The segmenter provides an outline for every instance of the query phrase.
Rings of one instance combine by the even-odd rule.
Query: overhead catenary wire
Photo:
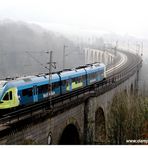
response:
[[[39,64],[41,64],[39,65],[48,70],[49,70],[49,68],[45,66],[44,65],[44,64],[40,62],[40,61],[27,51],[25,52],[34,60]]]
[[[42,63],[36,58],[28,51],[25,52],[34,60],[39,64],[41,64],[39,65],[48,70],[50,69],[46,66],[45,67],[43,63]],[[51,65],[55,70],[56,68],[56,62],[52,62]],[[44,52],[48,54],[50,52],[48,51],[46,52]],[[48,62],[47,64],[49,64]]]

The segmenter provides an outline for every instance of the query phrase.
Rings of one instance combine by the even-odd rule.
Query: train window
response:
[[[73,83],[74,82],[76,81],[76,78],[73,78],[71,79]]]
[[[31,96],[32,96],[32,89],[30,89],[32,88],[28,89],[28,94],[26,95]]]
[[[84,77],[80,76],[79,81],[80,82],[82,82],[83,78]]]
[[[92,74],[91,75],[90,73],[89,78],[92,79]]]
[[[48,86],[44,85],[40,86],[38,86],[38,93],[40,94],[46,92],[47,92]]]
[[[79,76],[77,79],[77,83],[80,83],[81,79]]]
[[[59,82],[56,82],[56,86],[57,88],[61,85],[60,84]]]
[[[55,89],[53,88],[58,88],[59,86],[59,82],[56,82],[52,84],[52,88]]]
[[[72,82],[73,82],[77,83],[77,78],[72,78]]]
[[[93,78],[95,78],[95,73],[93,73]]]
[[[83,80],[85,76],[84,77],[82,76],[74,78],[72,80],[73,83],[74,81],[76,84],[82,82],[82,80]]]
[[[90,74],[90,78],[92,78],[92,74]]]
[[[95,77],[95,73],[93,73],[93,80]]]
[[[92,79],[92,74],[89,74],[89,79]]]
[[[22,95],[24,96],[28,96],[26,95],[31,96],[32,96],[32,88],[28,88],[30,89],[26,89],[22,90]]]
[[[55,84],[55,88],[58,88],[59,86],[59,82],[56,82]]]
[[[99,73],[98,72],[97,77],[100,77],[101,74]]]
[[[9,100],[9,96],[8,93],[6,93],[3,99],[4,101],[8,101]]]
[[[97,76],[97,72],[93,73],[93,78],[94,80]]]
[[[46,90],[46,89],[44,85],[42,86],[41,87],[42,92],[43,94]]]
[[[38,93],[41,94],[42,92],[42,86],[38,86]]]
[[[70,85],[69,84],[69,80],[66,80],[66,86]]]
[[[77,76],[76,83],[76,84],[79,83],[80,78],[78,77]]]
[[[82,82],[84,79],[84,74],[82,77]]]
[[[10,91],[9,94],[10,100],[12,100],[12,91]]]
[[[55,88],[58,88],[59,86],[59,82],[55,82],[54,85]]]
[[[52,83],[52,88],[56,88],[56,82],[54,83]]]
[[[74,82],[77,82],[77,78],[74,78]]]
[[[47,83],[46,85],[41,86],[43,87],[43,93],[46,93],[47,92],[49,87]]]
[[[25,96],[27,95],[27,89],[23,89],[25,90],[22,90],[22,95]]]
[[[96,71],[95,73],[89,74],[88,77],[90,79],[95,79],[98,75],[98,73]]]

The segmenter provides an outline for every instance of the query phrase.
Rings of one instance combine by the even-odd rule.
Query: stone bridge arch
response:
[[[105,143],[106,139],[106,125],[104,112],[102,108],[100,106],[95,113],[95,143],[97,144],[101,144]]]
[[[80,144],[80,138],[79,131],[77,127],[77,126],[72,123],[68,125],[67,125],[63,131],[63,132],[60,138],[59,143],[59,144],[64,145],[76,145]]]

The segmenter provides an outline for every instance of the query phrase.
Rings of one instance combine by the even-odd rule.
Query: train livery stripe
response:
[[[83,83],[82,82],[78,83],[73,82],[72,85],[72,90],[83,86]],[[65,90],[70,91],[70,85],[65,88],[67,89]]]

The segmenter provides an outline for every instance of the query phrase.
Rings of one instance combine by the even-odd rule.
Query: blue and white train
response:
[[[52,85],[52,92],[51,90],[49,94],[49,75],[46,74],[42,75],[30,76],[18,78],[14,80],[4,81],[6,80],[0,80],[0,109],[7,109],[16,107],[21,106],[23,106],[38,102],[44,100],[45,98],[46,100],[49,95],[56,96],[70,92],[76,89],[78,89],[95,83],[101,81],[106,78],[106,66],[102,63],[93,63],[95,64],[90,64],[71,70],[63,71],[58,73],[52,74],[50,82]]]

